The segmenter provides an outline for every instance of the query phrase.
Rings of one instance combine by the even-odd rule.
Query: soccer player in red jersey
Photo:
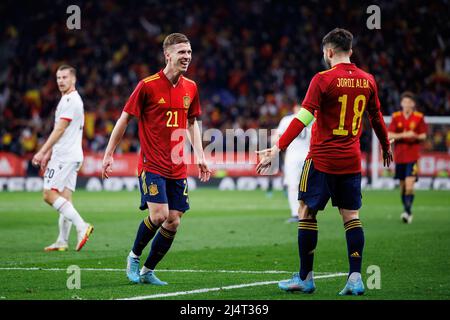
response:
[[[134,117],[138,118],[139,138],[141,146],[138,169],[141,197],[140,210],[148,209],[149,215],[140,224],[133,247],[127,258],[127,276],[130,281],[136,283],[142,282],[157,285],[164,285],[168,283],[158,279],[154,273],[155,267],[168,251],[173,241],[182,216],[189,208],[186,164],[182,160],[183,155],[184,135],[187,129],[187,135],[193,147],[198,164],[200,180],[204,182],[209,180],[211,174],[204,156],[199,126],[196,119],[201,113],[198,89],[195,82],[183,76],[191,61],[192,50],[188,37],[179,33],[174,33],[167,36],[162,44],[166,63],[165,69],[140,81],[127,102],[120,117],[113,130],[103,158],[102,177],[107,179],[112,172],[113,154],[125,131],[130,120]],[[140,272],[140,257],[143,250],[153,237],[150,253]]]
[[[422,113],[415,111],[416,101],[413,93],[407,91],[402,94],[400,102],[402,111],[394,112],[392,116],[392,120],[389,126],[389,138],[395,139],[394,150],[394,160],[396,164],[395,169],[395,178],[400,180],[401,199],[404,207],[404,211],[401,215],[401,219],[406,223],[411,223],[413,218],[411,210],[414,197],[414,185],[418,178],[418,171],[417,162],[419,158],[420,143],[426,139],[427,127]]]
[[[361,277],[361,270],[364,236],[362,225],[359,219],[359,210],[361,206],[361,157],[359,140],[361,133],[361,122],[364,111],[368,110],[369,118],[383,149],[384,165],[388,166],[392,160],[387,130],[381,113],[376,82],[372,75],[363,71],[350,62],[353,35],[348,30],[336,28],[327,34],[322,41],[324,59],[330,69],[317,73],[312,79],[298,115],[291,122],[288,128],[273,147],[259,152],[261,159],[256,168],[258,173],[266,173],[281,150],[285,150],[297,135],[316,117],[313,127],[309,153],[304,164],[299,185],[299,197],[300,201],[298,239],[300,262],[300,272],[294,274],[293,279],[279,282],[279,288],[286,291],[298,291],[309,293],[314,292],[313,267],[314,251],[317,245],[318,231],[316,216],[318,211],[323,210],[331,197],[333,207],[337,206],[342,217],[346,234],[348,257],[350,268],[346,285],[339,295],[359,295],[364,293],[364,287]]]

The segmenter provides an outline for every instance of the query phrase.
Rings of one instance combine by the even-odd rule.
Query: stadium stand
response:
[[[383,10],[382,30],[376,32],[363,27],[367,18],[364,8],[351,5],[351,1],[330,2],[325,5],[318,1],[303,3],[267,1],[221,2],[177,0],[168,2],[142,1],[120,2],[110,1],[88,1],[81,4],[82,16],[81,30],[69,30],[65,28],[66,8],[63,1],[24,2],[19,8],[14,1],[1,1],[0,10],[10,13],[1,20],[0,66],[0,151],[8,151],[23,156],[31,155],[48,135],[53,125],[53,112],[59,98],[54,76],[57,66],[66,61],[78,69],[78,88],[84,100],[86,116],[84,150],[94,152],[103,151],[115,121],[131,91],[140,79],[159,70],[164,64],[161,47],[164,36],[172,32],[183,32],[191,39],[195,57],[187,74],[199,84],[203,113],[203,128],[274,128],[295,101],[301,101],[311,78],[316,71],[322,70],[320,40],[327,31],[336,26],[346,27],[355,34],[356,49],[352,60],[375,75],[379,85],[383,113],[389,115],[397,108],[401,92],[408,89],[417,93],[419,109],[427,115],[450,115],[450,83],[449,20],[442,13],[449,9],[445,1],[418,1],[414,7],[409,1],[378,1]],[[446,126],[437,129],[424,146],[428,149],[447,152],[450,148],[450,129]],[[136,123],[130,126],[118,152],[135,152],[138,148]],[[362,148],[371,145],[368,141],[362,143]],[[362,139],[369,139],[371,135],[365,134]],[[47,13],[34,15],[38,11]]]

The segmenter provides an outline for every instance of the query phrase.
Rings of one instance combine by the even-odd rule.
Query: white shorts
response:
[[[284,176],[283,183],[289,187],[295,188],[299,188],[298,187],[300,181],[300,177],[304,161],[295,159],[290,161],[285,161],[284,166]]]
[[[56,190],[60,192],[63,192],[65,188],[75,191],[76,185],[77,175],[82,163],[83,162],[62,162],[55,159],[51,159],[48,164],[44,176],[44,190]]]

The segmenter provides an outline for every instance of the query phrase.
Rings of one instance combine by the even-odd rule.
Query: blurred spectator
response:
[[[188,75],[198,83],[203,111],[203,129],[216,128],[224,131],[231,128],[274,128],[293,103],[301,101],[314,74],[324,69],[322,62],[321,39],[330,30],[338,26],[349,29],[355,36],[353,61],[362,68],[374,74],[378,82],[383,113],[389,115],[398,108],[400,93],[408,89],[418,94],[418,104],[426,115],[450,115],[450,70],[448,1],[420,1],[413,6],[407,1],[378,1],[383,16],[381,30],[370,30],[365,27],[367,4],[345,0],[325,3],[317,1],[302,2],[252,1],[213,2],[204,0],[146,1],[117,2],[113,1],[85,1],[80,4],[82,14],[81,30],[68,30],[65,26],[67,4],[63,1],[18,2],[7,0],[0,4],[2,15],[0,41],[0,149],[24,155],[35,150],[52,129],[54,109],[60,97],[55,82],[55,71],[60,64],[69,63],[77,68],[78,88],[85,104],[86,119],[83,145],[86,151],[103,151],[112,128],[132,90],[140,79],[158,71],[164,64],[161,46],[165,35],[174,32],[183,32],[192,40],[193,58]],[[138,150],[136,122],[128,127],[127,136],[119,147],[121,152],[133,152]],[[450,149],[448,129],[429,139],[438,147]],[[363,135],[363,150],[369,146],[368,135]]]

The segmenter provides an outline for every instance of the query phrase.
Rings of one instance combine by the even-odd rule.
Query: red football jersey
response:
[[[328,70],[316,74],[313,78],[303,101],[301,105],[315,115],[316,120],[312,129],[312,135],[308,157],[313,159],[315,168],[320,171],[334,174],[361,173],[361,156],[359,139],[361,134],[361,123],[364,111],[367,107],[370,120],[382,145],[387,149],[389,145],[387,131],[380,110],[380,105],[377,86],[373,76],[356,67],[353,63],[341,63]],[[375,126],[375,121],[381,125]]]
[[[181,75],[177,84],[173,85],[161,70],[161,71],[140,81],[122,110],[138,118],[139,136],[141,147],[138,169],[139,174],[144,170],[172,179],[179,179],[186,178],[186,164],[182,161],[185,136],[179,133],[184,133],[187,127],[187,119],[201,115],[200,102],[196,83]]]
[[[427,126],[425,123],[423,114],[419,112],[413,112],[407,119],[401,110],[393,113],[391,122],[388,130],[389,132],[398,133],[409,131],[413,131],[417,134],[427,133]],[[408,138],[406,139],[400,139],[395,141],[394,146],[394,161],[397,163],[405,163],[414,162],[419,159],[420,141],[414,139]]]

